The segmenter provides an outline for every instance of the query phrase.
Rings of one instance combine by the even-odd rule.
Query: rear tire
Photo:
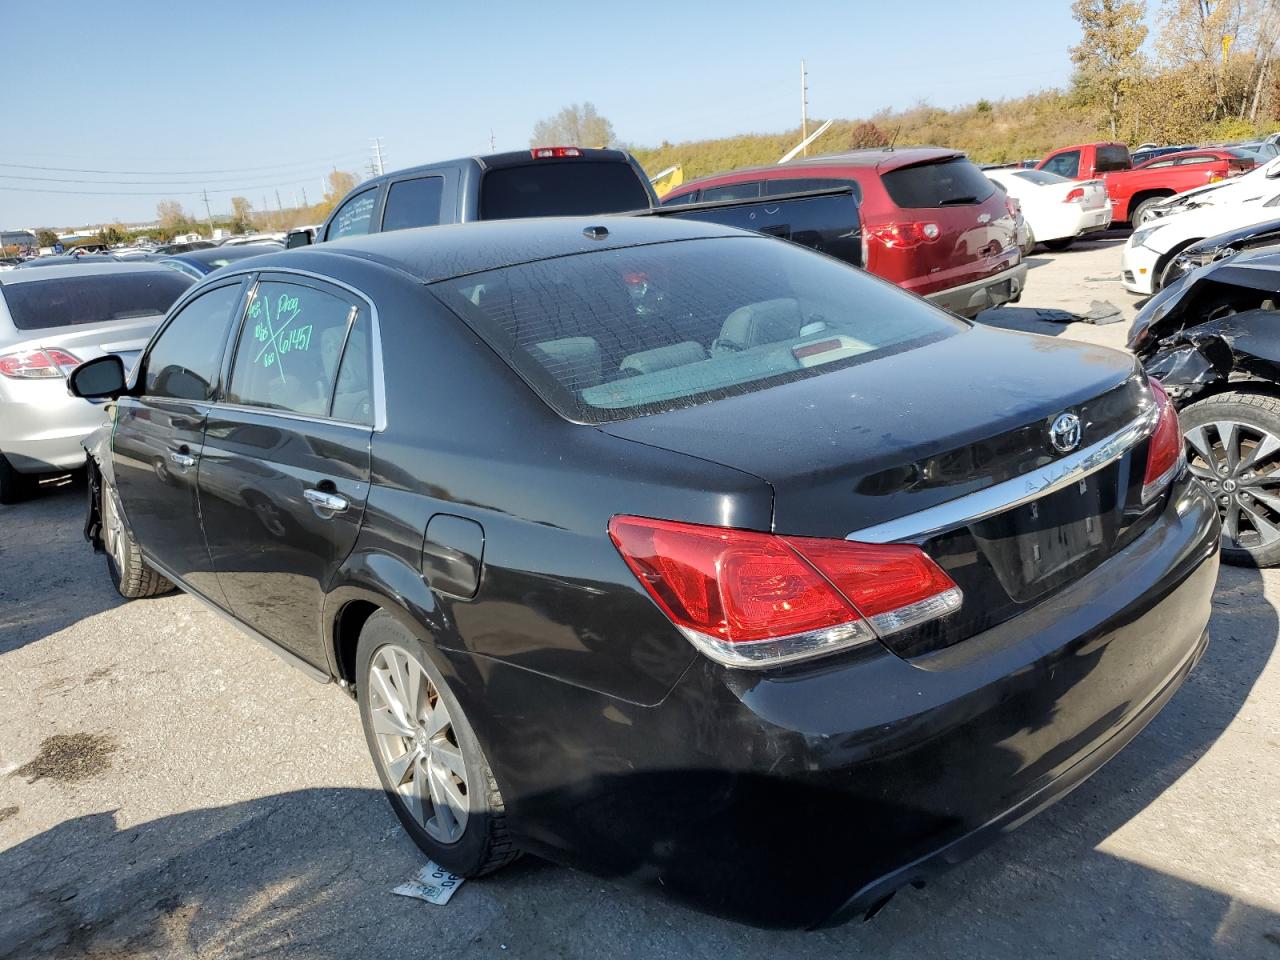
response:
[[[104,478],[101,483],[101,498],[99,506],[102,528],[101,536],[106,554],[109,575],[118,593],[127,600],[164,594],[175,589],[175,585],[145,563],[140,550],[126,524],[120,507],[118,495],[111,484]]]
[[[1056,252],[1064,251],[1068,249],[1076,242],[1074,237],[1067,238],[1060,238],[1043,242],[1045,247],[1050,250]]]
[[[505,806],[485,754],[460,705],[422,643],[385,610],[370,617],[361,631],[356,658],[357,698],[366,739],[378,776],[395,814],[414,843],[436,863],[455,874],[469,878],[493,872],[520,856],[508,833]]]
[[[1185,407],[1179,415],[1186,442],[1189,465],[1214,498],[1223,521],[1222,559],[1232,565],[1266,567],[1280,564],[1280,398],[1262,394],[1228,392],[1215,395]]]
[[[16,471],[4,456],[0,454],[0,504],[9,505],[17,503],[27,498],[31,493],[35,485],[33,478]]]
[[[1137,229],[1153,219],[1151,210],[1168,198],[1163,196],[1146,198],[1130,213],[1130,224],[1132,228]]]

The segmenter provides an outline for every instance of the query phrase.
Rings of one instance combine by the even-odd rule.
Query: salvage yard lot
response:
[[[285,950],[298,957],[418,955],[533,957],[1009,957],[1280,957],[1280,655],[1276,655],[1280,573],[1223,568],[1206,657],[1169,706],[1130,747],[1067,799],[927,889],[903,891],[873,922],[807,934],[756,931],[674,906],[657,893],[524,859],[496,876],[466,883],[444,908],[396,897],[389,892],[423,863],[383,799],[360,732],[355,705],[335,688],[317,685],[184,595],[123,604],[81,537],[84,486],[72,483],[0,514],[0,727],[13,733],[0,746],[0,957],[251,957]],[[1120,347],[1127,326],[1048,323],[1045,311],[1086,312],[1092,300],[1111,301],[1132,316],[1132,301],[1118,283],[1120,239],[1108,235],[1061,254],[1035,253],[1022,305],[986,313],[984,322]]]

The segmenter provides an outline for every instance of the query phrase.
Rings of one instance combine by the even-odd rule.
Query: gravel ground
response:
[[[494,877],[466,883],[446,907],[432,906],[389,893],[422,863],[379,794],[352,703],[335,688],[316,685],[183,595],[123,604],[111,589],[102,563],[80,539],[83,485],[50,485],[33,501],[0,512],[0,957],[359,957],[414,953],[516,957],[930,957],[1280,958],[1280,661],[1276,649],[1280,573],[1225,568],[1216,596],[1212,643],[1201,665],[1165,711],[1122,754],[1063,802],[925,890],[903,892],[873,921],[810,934],[761,932],[687,911],[649,891],[603,881],[527,858]],[[984,322],[1119,346],[1125,326],[1047,323],[1041,310],[1087,311],[1091,300],[1109,300],[1131,315],[1131,298],[1118,286],[1118,242],[1108,237],[1060,254],[1036,254],[1024,304],[984,314]]]

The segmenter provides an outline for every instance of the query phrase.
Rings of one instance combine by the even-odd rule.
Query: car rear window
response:
[[[1129,169],[1131,165],[1131,159],[1128,149],[1121,145],[1097,146],[1095,160],[1095,173],[1101,173]]]
[[[1040,170],[1023,170],[1012,173],[1012,175],[1019,178],[1037,185],[1048,185],[1073,182],[1067,178],[1054,173]]]
[[[926,208],[980,203],[990,197],[994,191],[994,184],[972,163],[962,157],[888,171],[882,175],[882,180],[891,198],[897,206],[904,208]]]
[[[964,323],[876,278],[794,244],[761,237],[724,237],[682,241],[543,260],[436,283],[431,289],[522,376],[548,404],[568,419],[595,424],[709,402],[869,361],[965,330]]]
[[[510,219],[547,216],[565,216],[613,213],[644,209],[650,206],[649,196],[637,172],[625,161],[547,161],[490,170],[485,174],[481,188],[480,219]]]
[[[0,289],[16,328],[20,330],[32,330],[84,324],[105,323],[165,313],[183,292],[195,282],[192,278],[168,269],[154,271],[62,277],[3,285]]]

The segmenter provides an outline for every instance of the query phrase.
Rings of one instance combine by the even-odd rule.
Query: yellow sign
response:
[[[1222,57],[1224,61],[1227,59],[1229,50],[1234,38],[1232,35],[1224,35],[1222,38]]]

